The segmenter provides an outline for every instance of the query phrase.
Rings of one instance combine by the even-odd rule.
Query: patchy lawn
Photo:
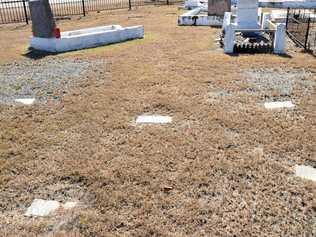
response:
[[[292,47],[287,57],[267,54],[227,56],[215,42],[220,30],[207,27],[177,27],[178,6],[140,7],[132,11],[123,10],[90,14],[84,18],[75,18],[58,22],[61,29],[66,30],[113,23],[125,26],[144,24],[146,38],[108,46],[43,57],[27,54],[30,26],[12,25],[0,27],[0,82],[4,80],[11,95],[0,104],[0,236],[119,236],[316,236],[316,183],[295,177],[293,168],[297,164],[316,166],[316,102],[315,98],[316,74],[316,59]],[[32,218],[23,215],[35,198],[80,202],[76,209],[57,211],[48,217]],[[25,91],[26,81],[58,80],[52,84],[37,83],[34,90],[28,88],[38,100],[33,106],[22,106],[7,102]],[[136,116],[149,113],[173,116],[173,123],[164,125],[135,125]],[[293,109],[271,111],[264,109],[263,102],[290,100],[297,106]],[[72,62],[80,62],[89,67],[79,73],[60,69],[62,65],[76,67]],[[49,62],[58,68],[56,75],[46,78]],[[15,77],[20,79],[10,83]]]

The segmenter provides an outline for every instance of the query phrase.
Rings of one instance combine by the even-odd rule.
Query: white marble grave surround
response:
[[[142,26],[123,27],[119,25],[110,25],[106,26],[88,28],[74,31],[62,32],[61,34],[61,38],[46,38],[32,37],[30,45],[33,49],[49,52],[63,52],[82,49],[87,48],[95,47],[108,44],[121,42],[133,39],[139,39],[144,37],[144,27]]]

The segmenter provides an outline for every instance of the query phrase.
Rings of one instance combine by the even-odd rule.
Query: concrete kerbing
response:
[[[88,28],[75,31],[61,32],[61,38],[46,38],[32,37],[30,45],[33,49],[49,52],[63,52],[75,50],[100,46],[115,43],[121,42],[133,39],[140,39],[144,37],[144,26],[121,27],[120,25],[109,25],[100,27]]]

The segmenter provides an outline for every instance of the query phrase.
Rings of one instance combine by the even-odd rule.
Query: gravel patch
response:
[[[247,78],[245,82],[249,83],[249,87],[248,91],[252,93],[258,93],[266,97],[274,97],[276,100],[282,98],[287,97],[291,97],[296,89],[305,95],[310,93],[313,89],[314,83],[313,81],[309,80],[314,74],[304,69],[284,69],[280,68],[276,69],[270,68],[263,68],[261,69],[252,69],[245,72],[244,73]]]
[[[91,61],[79,59],[62,59],[56,57],[52,58],[47,58],[39,60],[26,60],[0,66],[0,103],[5,104],[16,104],[15,99],[28,98],[36,98],[36,102],[44,103],[50,100],[57,100],[70,89],[68,88],[79,82],[81,82],[85,79],[84,75],[90,70],[101,64],[102,60],[96,61],[98,60]]]

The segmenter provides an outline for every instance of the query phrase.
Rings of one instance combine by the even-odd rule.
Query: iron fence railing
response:
[[[62,16],[81,15],[85,16],[89,12],[108,10],[121,9],[127,8],[132,9],[132,7],[153,4],[171,4],[183,1],[181,0],[49,0],[54,16],[60,17]],[[0,24],[4,24],[24,22],[28,23],[30,18],[30,14],[28,2],[30,0],[0,0]]]
[[[297,44],[305,49],[305,50],[316,54],[316,9],[292,9],[288,8],[287,15],[286,23],[286,27],[287,33],[292,40]]]

